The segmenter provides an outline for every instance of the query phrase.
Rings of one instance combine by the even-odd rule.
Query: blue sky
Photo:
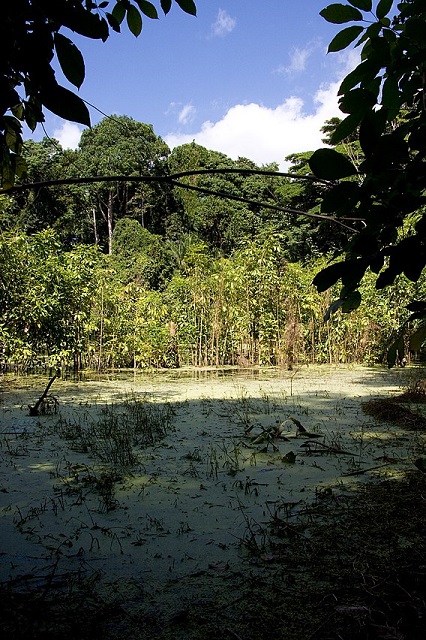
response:
[[[161,136],[171,147],[194,140],[210,149],[221,151],[235,159],[239,156],[247,157],[260,164],[276,161],[285,170],[284,157],[290,153],[314,149],[321,145],[320,128],[327,118],[338,115],[337,92],[339,82],[355,64],[354,54],[326,54],[327,45],[339,29],[339,25],[327,24],[318,12],[329,3],[320,0],[196,0],[198,17],[189,16],[175,6],[169,14],[156,21],[145,18],[141,35],[136,39],[124,26],[122,34],[113,34],[106,43],[71,36],[83,54],[86,64],[86,78],[78,94],[106,114],[123,114],[152,125],[156,134]],[[45,127],[48,134],[59,139],[65,148],[76,146],[82,128],[47,113]],[[104,116],[90,108],[93,125]],[[38,129],[32,138],[39,139],[45,134]]]

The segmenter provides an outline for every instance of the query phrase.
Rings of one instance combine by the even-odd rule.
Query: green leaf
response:
[[[363,115],[371,110],[376,103],[376,96],[371,92],[362,88],[356,88],[349,91],[348,90],[340,100],[339,105],[340,109],[342,112],[355,115],[356,114]]]
[[[380,64],[370,60],[366,60],[361,63],[351,72],[344,78],[339,88],[338,95],[342,95],[360,83],[364,84],[374,79],[382,66]]]
[[[129,5],[127,9],[127,13],[126,18],[129,29],[134,36],[138,37],[141,32],[142,28],[142,19],[141,15],[137,9],[134,5]]]
[[[356,290],[350,293],[344,300],[341,307],[343,313],[349,313],[359,307],[362,300],[362,297],[359,291]]]
[[[328,52],[336,52],[341,50],[345,48],[355,40],[363,31],[363,27],[359,26],[352,26],[343,30],[336,35],[330,43],[328,48]]]
[[[388,267],[383,271],[380,274],[376,281],[375,287],[380,290],[393,283],[398,274],[403,270],[397,271]]]
[[[360,116],[351,114],[344,119],[336,128],[330,138],[330,143],[335,145],[342,141],[349,136],[355,131],[357,127],[360,122]]]
[[[158,15],[156,7],[150,2],[146,0],[136,0],[137,3],[142,13],[148,17],[152,19],[158,19]]]
[[[338,4],[332,4],[320,11],[320,15],[328,22],[336,24],[341,24],[352,21],[356,21],[364,19],[361,13],[357,8],[348,5]]]
[[[369,38],[373,38],[378,37],[382,29],[382,25],[378,22],[370,25],[366,30],[366,34]]]
[[[389,12],[390,11],[393,4],[393,0],[380,0],[377,6],[376,11],[376,15],[379,20],[380,20],[386,16]]]
[[[83,57],[81,53],[71,40],[59,33],[55,33],[54,40],[55,48],[59,63],[66,78],[79,89],[82,84],[85,76],[85,66]]]
[[[112,13],[107,12],[105,15],[109,25],[110,25],[112,29],[118,33],[120,33],[120,24],[117,20],[112,14]]]
[[[409,349],[414,352],[419,351],[422,345],[426,339],[426,323],[421,325],[417,329],[410,337],[409,342]]]
[[[15,158],[15,172],[16,176],[22,179],[22,178],[26,177],[28,167],[27,164],[26,160],[20,155],[16,155]]]
[[[425,21],[419,18],[413,18],[406,22],[404,31],[404,35],[416,42],[423,44],[425,39]]]
[[[15,105],[11,107],[11,111],[16,118],[20,120],[24,120],[25,114],[24,106],[21,101]]]
[[[357,170],[347,157],[333,149],[324,148],[315,151],[308,161],[310,168],[316,177],[323,179],[336,180],[356,174]]]
[[[340,213],[344,212],[349,213],[352,207],[358,201],[359,188],[357,182],[345,181],[336,185],[329,191],[325,195],[321,203],[321,213]]]
[[[161,0],[160,4],[165,15],[169,12],[171,8],[172,0]]]
[[[389,76],[385,81],[383,85],[382,92],[382,98],[381,102],[383,106],[387,108],[392,116],[396,116],[400,109],[401,103],[399,88],[397,79],[393,76]]]
[[[370,157],[379,141],[379,140],[385,129],[387,121],[387,113],[386,109],[380,109],[376,111],[371,110],[363,119],[360,125],[359,132],[359,139],[361,147],[366,157]]]
[[[179,5],[182,10],[191,15],[197,16],[196,15],[196,6],[193,0],[176,0],[177,4]]]
[[[1,176],[1,188],[6,190],[12,188],[14,185],[15,177],[15,173],[14,168],[10,162],[5,162],[5,156],[3,156],[3,161],[1,164],[2,175]]]
[[[339,262],[330,265],[322,270],[315,276],[313,280],[313,284],[317,289],[319,293],[324,292],[337,282],[347,270],[347,265],[343,262]]]
[[[325,315],[324,316],[324,322],[328,322],[328,321],[333,313],[337,312],[340,307],[341,307],[343,303],[343,299],[339,299],[337,300],[332,302],[329,307]]]
[[[410,311],[421,312],[426,312],[426,301],[417,300],[412,302],[407,305],[406,304],[406,308]]]
[[[118,1],[114,7],[112,11],[112,15],[119,25],[122,23],[126,14],[126,8],[124,4],[120,1]]]
[[[5,132],[4,136],[6,144],[10,150],[17,154],[21,153],[22,145],[22,135],[21,137],[22,128],[20,123],[17,119],[12,116],[4,116]]]
[[[86,105],[83,100],[70,91],[57,84],[44,85],[41,91],[41,97],[43,105],[55,114],[66,120],[80,123],[90,127],[90,116]]]
[[[372,7],[372,0],[348,0],[350,4],[358,8],[359,9],[366,11],[371,11]]]
[[[78,8],[78,3],[76,3],[77,6],[72,9],[67,6],[68,11],[64,12],[64,6],[58,5],[56,8],[54,4],[56,18],[60,24],[67,27],[73,31],[90,38],[97,39],[101,39],[105,42],[107,40],[109,33],[107,21],[99,16],[98,14],[92,13],[82,7]],[[53,10],[52,15],[53,18]]]

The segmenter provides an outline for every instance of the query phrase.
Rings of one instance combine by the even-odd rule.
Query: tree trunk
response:
[[[112,191],[109,191],[108,196],[107,220],[108,230],[108,252],[110,256],[112,253],[112,244],[113,222],[113,196]]]
[[[99,245],[99,236],[97,226],[96,213],[96,209],[94,206],[92,209],[92,217],[93,223],[94,237],[95,245]]]

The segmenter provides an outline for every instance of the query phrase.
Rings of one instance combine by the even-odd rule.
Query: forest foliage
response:
[[[409,315],[404,305],[424,288],[423,280],[413,284],[403,274],[384,292],[376,292],[373,273],[368,274],[362,286],[363,304],[351,314],[337,313],[324,323],[324,317],[339,289],[336,285],[322,295],[311,284],[316,274],[327,266],[329,258],[343,247],[351,230],[324,219],[262,208],[267,203],[296,211],[301,207],[317,212],[325,187],[323,183],[267,174],[213,173],[194,174],[187,179],[191,185],[222,192],[243,194],[248,202],[233,201],[160,183],[113,182],[42,188],[2,196],[0,207],[1,316],[0,335],[2,365],[33,369],[40,366],[87,367],[98,369],[114,367],[174,367],[186,365],[277,365],[291,368],[303,363],[382,362],[391,337]],[[107,164],[111,171],[139,172],[141,161],[165,174],[198,170],[263,169],[244,157],[236,161],[192,143],[170,151],[150,127],[122,116],[104,120],[82,139],[77,152],[63,151],[56,141],[31,142],[26,149],[30,181],[35,182],[91,171],[92,162]],[[306,171],[310,154],[292,154],[290,168],[296,176]],[[138,149],[138,135],[144,140],[146,161]],[[128,146],[128,129],[137,140]],[[273,172],[274,166],[262,167]]]
[[[386,353],[389,366],[404,356],[407,347],[418,353],[426,336],[426,305],[424,292],[426,188],[426,48],[424,38],[426,10],[423,0],[392,1],[348,0],[348,4],[331,4],[320,13],[328,22],[346,26],[331,40],[330,53],[354,45],[360,49],[361,62],[342,82],[339,92],[342,118],[324,122],[325,147],[314,152],[290,155],[290,176],[278,175],[276,164],[258,167],[248,158],[233,159],[193,143],[170,150],[150,126],[124,116],[110,116],[83,133],[78,150],[65,152],[55,140],[21,142],[21,122],[33,127],[43,120],[43,108],[88,125],[84,102],[57,84],[50,63],[55,54],[66,78],[78,88],[84,78],[84,62],[75,46],[58,33],[62,23],[81,35],[103,39],[125,24],[135,36],[139,35],[143,16],[155,20],[158,12],[150,2],[125,0],[97,3],[80,0],[18,0],[8,18],[4,63],[4,114],[0,119],[2,190],[0,197],[1,262],[0,337],[2,362],[31,367],[38,362],[100,368],[114,366],[178,366],[184,364],[274,364],[290,366],[303,362],[381,362]],[[194,0],[175,0],[182,10],[195,15]],[[27,54],[35,42],[42,59]],[[167,15],[172,0],[161,0],[161,7]],[[26,99],[15,91],[24,85]],[[65,102],[71,113],[60,111]]]

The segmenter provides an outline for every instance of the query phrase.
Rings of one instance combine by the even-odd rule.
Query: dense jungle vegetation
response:
[[[351,230],[333,221],[266,208],[270,206],[314,212],[327,187],[320,182],[249,173],[256,169],[276,171],[276,166],[258,167],[247,158],[232,159],[193,143],[170,150],[149,126],[123,116],[113,116],[84,132],[77,151],[63,150],[55,140],[25,143],[29,182],[102,175],[168,175],[186,171],[245,169],[248,173],[217,173],[193,175],[185,180],[193,187],[243,197],[247,202],[235,201],[158,182],[109,182],[44,188],[0,197],[1,318],[0,323],[1,364],[29,370],[41,365],[101,368],[112,367],[173,367],[185,365],[275,365],[291,367],[297,363],[382,362],[393,333],[408,316],[404,304],[424,290],[424,279],[414,284],[402,274],[391,287],[377,293],[373,274],[367,276],[362,286],[363,303],[352,314],[336,313],[325,323],[324,316],[337,291],[336,286],[322,295],[311,285],[314,277],[343,246]],[[308,174],[309,153],[291,155],[290,172],[298,176]],[[359,163],[362,155],[358,141],[346,140],[338,149]],[[325,142],[339,123],[338,119],[324,124]]]
[[[247,364],[293,365],[302,362],[382,362],[385,353],[390,367],[409,350],[417,353],[426,339],[426,303],[423,274],[426,264],[426,48],[424,38],[426,11],[423,0],[349,0],[348,4],[331,4],[320,12],[325,21],[345,26],[329,43],[328,52],[338,52],[354,44],[360,52],[360,64],[344,78],[338,92],[342,118],[324,123],[325,148],[289,156],[290,176],[277,176],[275,165],[258,167],[248,158],[232,159],[192,143],[170,150],[149,126],[125,116],[112,116],[84,132],[77,151],[65,151],[53,140],[22,142],[22,122],[33,131],[48,109],[60,117],[90,126],[90,116],[84,100],[58,83],[51,62],[55,55],[67,81],[79,89],[85,77],[84,58],[73,42],[58,32],[64,26],[74,33],[103,41],[126,26],[137,37],[141,32],[143,18],[157,19],[157,8],[145,0],[94,3],[90,0],[22,0],[12,6],[1,26],[0,189],[0,342],[1,364],[33,368],[36,364],[103,367]],[[194,0],[174,0],[185,13],[196,15]],[[164,15],[170,11],[173,0],[159,0]]]

